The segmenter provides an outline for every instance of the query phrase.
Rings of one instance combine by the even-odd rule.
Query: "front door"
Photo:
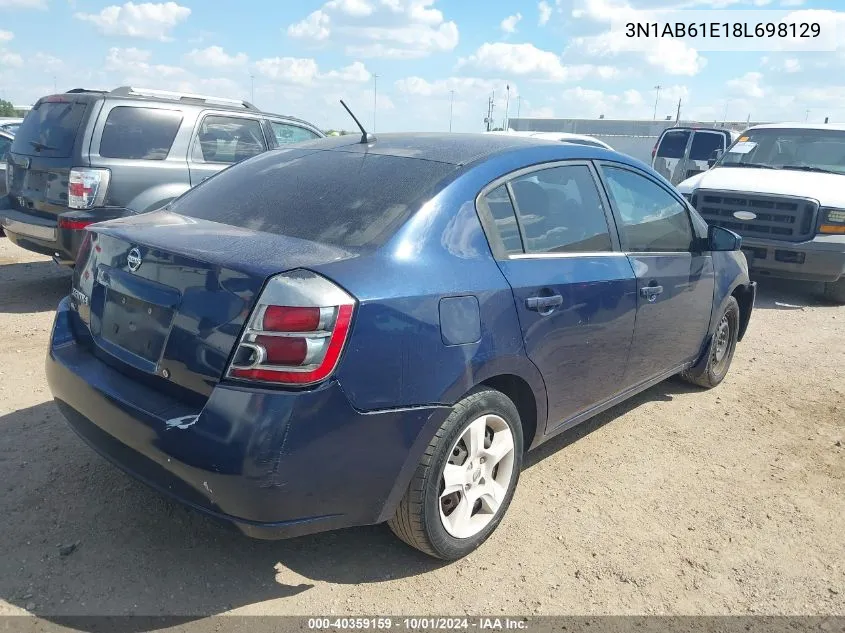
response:
[[[568,162],[520,174],[490,192],[482,201],[495,223],[506,256],[499,259],[499,266],[512,288],[527,355],[540,370],[547,388],[549,432],[619,392],[633,333],[636,309],[636,281],[629,260],[619,250],[607,203],[601,194],[593,168],[585,162]]]
[[[625,386],[637,385],[662,375],[698,357],[708,332],[714,294],[714,268],[710,252],[698,252],[692,222],[686,207],[677,196],[641,171],[626,167],[604,164],[601,169],[615,212],[622,242],[637,278],[637,312],[635,332],[624,381]]]
[[[190,179],[192,187],[230,165],[263,152],[268,148],[260,121],[256,119],[237,116],[228,116],[211,114],[203,117],[199,125],[189,153]]]

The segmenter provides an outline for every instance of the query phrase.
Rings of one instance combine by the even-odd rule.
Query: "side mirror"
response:
[[[742,237],[733,231],[717,226],[709,226],[708,231],[708,251],[737,251],[741,249],[742,241]]]
[[[720,149],[716,149],[708,160],[707,163],[709,168],[713,167],[716,161],[721,157],[725,150]]]

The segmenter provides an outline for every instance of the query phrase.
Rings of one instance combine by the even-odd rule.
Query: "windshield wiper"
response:
[[[724,163],[715,165],[721,167],[741,167],[752,168],[773,169],[777,169],[770,165],[763,164],[759,163],[743,163],[739,162],[737,163]]]
[[[796,170],[814,172],[835,174],[840,175],[843,173],[833,170],[831,170],[819,167],[804,165],[786,165],[781,168],[787,170]]]
[[[37,151],[49,150],[50,151],[56,151],[58,148],[48,145],[35,141],[28,141]]]

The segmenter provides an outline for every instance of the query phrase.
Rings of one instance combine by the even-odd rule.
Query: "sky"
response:
[[[31,104],[40,96],[73,88],[110,89],[122,85],[189,92],[252,100],[262,110],[305,118],[324,129],[353,127],[338,101],[342,97],[371,131],[448,131],[483,131],[488,99],[495,93],[494,119],[500,127],[506,116],[580,118],[654,118],[674,117],[680,99],[683,119],[781,121],[845,121],[845,8],[841,0],[389,0],[184,0],[112,4],[99,0],[0,0],[0,96],[18,105]],[[629,19],[644,22],[666,9],[704,11],[721,23],[748,11],[778,11],[792,19],[821,23],[825,29],[840,29],[829,51],[808,51],[803,41],[789,47],[778,40],[751,40],[739,51],[718,51],[698,40],[625,40],[613,21]]]

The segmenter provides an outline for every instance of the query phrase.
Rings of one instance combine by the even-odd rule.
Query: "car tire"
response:
[[[688,382],[704,388],[714,388],[722,382],[728,373],[736,348],[740,323],[740,311],[738,301],[731,295],[717,323],[708,354],[706,369],[699,375],[692,374],[688,371],[681,374],[682,378]]]
[[[824,283],[824,297],[832,302],[842,305],[845,304],[845,277],[844,277],[835,282]]]
[[[474,390],[456,404],[429,444],[418,465],[406,493],[388,524],[394,534],[409,545],[433,557],[445,560],[454,560],[464,557],[483,543],[497,527],[511,502],[522,466],[523,438],[520,416],[514,403],[502,393],[490,388],[482,387]]]

